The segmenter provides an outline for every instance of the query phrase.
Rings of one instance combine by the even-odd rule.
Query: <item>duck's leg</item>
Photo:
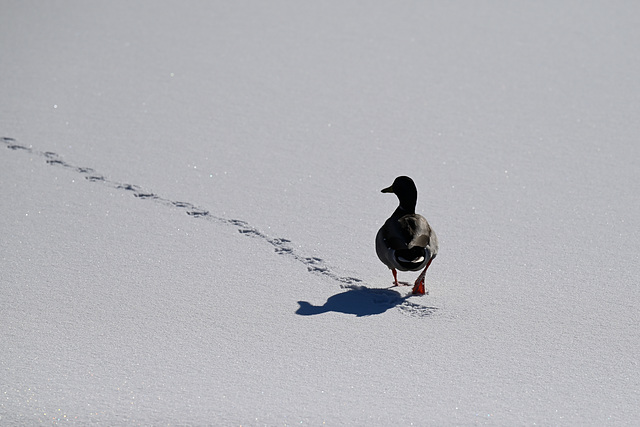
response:
[[[394,286],[399,286],[399,284],[397,278],[397,272],[395,268],[391,268],[394,279]]]
[[[424,286],[425,276],[426,272],[430,265],[433,259],[432,257],[427,264],[425,268],[418,277],[415,282],[412,292],[412,294],[417,295],[424,295],[426,291],[425,290],[425,284]]]

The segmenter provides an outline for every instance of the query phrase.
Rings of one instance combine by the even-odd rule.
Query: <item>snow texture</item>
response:
[[[0,2],[0,286],[0,425],[69,424],[88,425],[634,425],[640,417],[640,229],[640,143],[640,4],[629,2],[373,2],[355,1],[293,2],[52,1],[36,3],[4,0]],[[411,287],[392,287],[392,274],[375,256],[374,235],[398,203],[393,195],[379,193],[399,175],[411,175],[419,189],[418,208],[438,233],[441,251],[427,273],[428,296],[410,296]],[[400,273],[410,283],[417,273]]]

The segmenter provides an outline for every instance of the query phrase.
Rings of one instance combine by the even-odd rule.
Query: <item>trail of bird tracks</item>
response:
[[[327,277],[339,283],[342,288],[351,289],[358,288],[367,289],[361,279],[349,276],[343,276],[336,273],[328,266],[322,258],[306,256],[298,252],[291,244],[290,239],[268,236],[244,220],[226,218],[219,216],[206,209],[189,202],[173,200],[161,196],[138,185],[129,183],[112,180],[90,167],[79,166],[68,162],[55,152],[37,150],[31,146],[24,145],[9,137],[1,137],[1,140],[9,150],[25,152],[40,157],[49,165],[66,169],[81,175],[89,182],[102,184],[117,190],[129,192],[135,197],[141,200],[151,201],[164,206],[181,210],[191,217],[227,225],[233,227],[240,233],[246,236],[261,239],[270,244],[278,254],[292,258],[306,266],[309,272]],[[406,301],[404,297],[401,301],[386,301],[397,307],[404,313],[413,316],[422,317],[420,307],[422,306]],[[432,314],[434,307],[426,307],[424,313]]]

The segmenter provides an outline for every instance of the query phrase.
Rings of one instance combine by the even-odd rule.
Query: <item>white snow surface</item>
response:
[[[85,425],[634,425],[640,418],[640,227],[640,49],[640,2],[526,1],[522,2],[260,1],[70,1],[30,2],[1,0],[0,17],[0,425],[70,424]],[[391,288],[392,274],[375,256],[374,234],[398,204],[395,196],[379,193],[399,175],[411,175],[419,189],[418,209],[437,231],[441,248],[427,275],[428,296],[410,296],[410,287]],[[413,281],[418,273],[399,273],[402,281]]]

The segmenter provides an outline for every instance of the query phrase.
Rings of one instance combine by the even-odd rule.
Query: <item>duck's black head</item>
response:
[[[399,176],[394,181],[392,185],[382,190],[383,193],[392,193],[396,194],[399,200],[401,208],[409,213],[414,213],[417,200],[417,189],[412,179],[406,176]]]

